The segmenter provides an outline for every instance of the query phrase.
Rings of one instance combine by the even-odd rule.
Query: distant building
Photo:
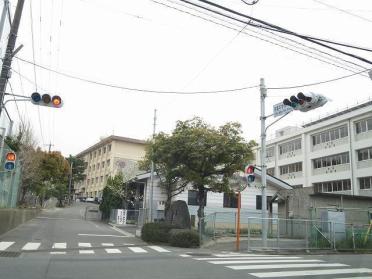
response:
[[[145,148],[146,142],[142,140],[116,136],[113,135],[106,138],[77,154],[77,157],[82,158],[85,162],[87,166],[85,173],[86,177],[84,181],[75,185],[75,193],[76,197],[102,197],[102,191],[106,184],[108,177],[113,176],[122,171],[126,168],[137,164],[145,155]]]
[[[277,131],[275,138],[267,142],[267,156],[266,161],[268,174],[273,175],[286,182],[295,188],[313,187],[313,193],[332,193],[359,196],[372,196],[372,101],[369,101],[309,123],[297,129],[290,127]],[[259,153],[260,147],[256,151],[257,165],[261,165]]]

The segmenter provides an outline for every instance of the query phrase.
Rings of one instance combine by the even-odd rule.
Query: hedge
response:
[[[167,243],[169,241],[170,233],[169,235],[170,230],[175,228],[174,226],[164,223],[147,223],[142,227],[141,234],[141,239],[147,242],[153,242],[155,243],[159,242],[163,242]]]
[[[196,231],[188,230],[173,230],[170,232],[170,236],[169,241],[172,246],[187,248],[194,247],[199,247],[200,243],[199,235]]]

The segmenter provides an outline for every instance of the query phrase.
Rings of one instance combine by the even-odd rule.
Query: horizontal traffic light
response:
[[[10,171],[14,169],[15,168],[16,154],[17,153],[11,152],[7,152],[5,158],[5,160],[4,169]]]
[[[289,106],[296,110],[300,110],[300,111],[304,112],[323,106],[328,101],[327,98],[322,95],[318,94],[311,93],[306,93],[299,92],[296,97],[295,95],[294,95],[289,98],[284,99],[283,102],[284,105]]]
[[[31,102],[36,105],[46,106],[55,108],[59,108],[63,106],[63,102],[60,96],[56,95],[51,97],[49,94],[45,94],[41,95],[41,94],[37,92],[33,92],[31,96]]]

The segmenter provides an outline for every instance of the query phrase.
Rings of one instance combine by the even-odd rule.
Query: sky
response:
[[[16,45],[24,45],[18,57],[67,74],[99,82],[127,87],[164,91],[205,91],[257,86],[263,77],[268,88],[307,84],[341,77],[354,73],[330,64],[299,54],[306,45],[362,66],[358,66],[336,59],[337,64],[357,72],[372,66],[357,60],[299,40],[303,45],[296,44],[260,30],[235,22],[227,23],[181,5],[186,5],[178,0],[26,0]],[[260,116],[259,87],[229,93],[184,95],[144,93],[97,85],[66,77],[31,65],[15,58],[12,65],[14,70],[10,81],[14,94],[29,95],[36,91],[61,96],[65,105],[59,109],[36,106],[28,102],[8,102],[7,107],[11,116],[17,124],[21,118],[31,124],[39,145],[46,151],[50,143],[52,150],[61,151],[65,156],[77,154],[110,134],[147,140],[152,135],[154,110],[157,110],[156,131],[171,132],[177,121],[199,116],[212,125],[218,126],[230,121],[240,121],[245,139],[259,141],[260,131]],[[299,33],[364,47],[372,49],[372,2],[363,0],[348,1],[342,0],[261,0],[253,6],[248,6],[240,0],[213,0],[245,14],[264,20]],[[298,92],[312,92],[322,94],[331,100],[323,107],[306,113],[295,111],[269,129],[269,138],[277,129],[287,126],[296,126],[368,99],[372,96],[372,80],[365,75],[358,74],[351,77],[328,83],[301,88],[277,90],[269,89],[266,107],[267,114],[271,114],[273,105]],[[188,14],[179,10],[202,16],[237,29],[233,30]],[[342,49],[372,60],[372,53],[343,48]],[[315,49],[307,49],[306,54],[318,57]],[[11,0],[11,11],[15,10],[16,0]],[[292,43],[292,51],[277,45],[288,47],[287,43]],[[323,60],[330,57],[323,53]]]

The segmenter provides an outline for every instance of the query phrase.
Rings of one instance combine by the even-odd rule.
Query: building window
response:
[[[274,157],[275,153],[274,151],[275,151],[274,147],[271,147],[267,148],[267,151],[266,156],[267,158]]]
[[[97,163],[97,171],[100,167],[100,163]]]
[[[107,149],[108,147],[108,152],[112,151],[111,150],[111,144],[109,145],[108,145]]]
[[[238,206],[238,194],[230,193],[224,193],[223,206],[225,208],[237,208]]]
[[[105,161],[102,161],[101,166],[102,164],[102,169],[103,169],[105,165]]]
[[[106,147],[103,147],[103,154],[107,153],[106,152]]]
[[[260,195],[256,195],[256,210],[262,210],[262,196]],[[266,206],[267,204],[267,210],[269,210],[270,203],[272,196],[267,196],[267,201]]]
[[[195,205],[199,206],[198,197],[197,198],[198,194],[198,191],[192,190],[188,190],[188,205]],[[205,200],[204,206],[206,206],[206,201],[207,197]]]
[[[372,147],[363,149],[357,151],[358,157],[358,161],[371,160],[372,158]]]
[[[372,185],[372,176],[370,177],[365,177],[359,178],[359,185],[360,189],[371,189]]]
[[[99,149],[98,152],[98,156],[102,155],[101,154],[101,149]]]
[[[267,170],[267,174],[271,175],[272,176],[276,175],[275,174],[275,168],[268,168]]]
[[[92,159],[92,153],[90,153],[89,156],[90,159]]]
[[[372,118],[368,118],[355,123],[356,131],[357,134],[366,132],[372,130]]]
[[[348,136],[347,124],[339,127],[325,131],[322,132],[318,134],[312,136],[313,145],[315,145],[331,141],[346,137]]]
[[[103,176],[100,177],[100,181],[102,184],[103,180]]]
[[[97,166],[93,165],[93,171],[95,171],[95,167]]]
[[[98,178],[97,176],[95,182],[96,180],[96,185],[98,182]]]
[[[90,183],[90,179],[87,179],[87,185],[91,184]]]
[[[280,175],[282,175],[290,173],[301,172],[302,170],[302,162],[298,162],[296,163],[290,164],[282,166],[279,167],[280,173]]]
[[[110,167],[110,159],[106,161],[106,167]]]
[[[93,156],[95,159],[96,155],[96,151],[94,151]]]
[[[289,142],[279,145],[279,151],[280,155],[283,154],[297,150],[300,150],[301,148],[301,140],[300,138]]]
[[[335,155],[318,158],[313,160],[313,163],[314,169],[322,168],[332,166],[338,165],[345,164],[349,163],[349,153],[347,152],[345,153],[337,154]]]
[[[328,181],[326,182],[314,183],[314,186],[315,192],[321,193],[322,192],[329,192],[346,191],[351,190],[351,182],[350,178],[345,180]]]

